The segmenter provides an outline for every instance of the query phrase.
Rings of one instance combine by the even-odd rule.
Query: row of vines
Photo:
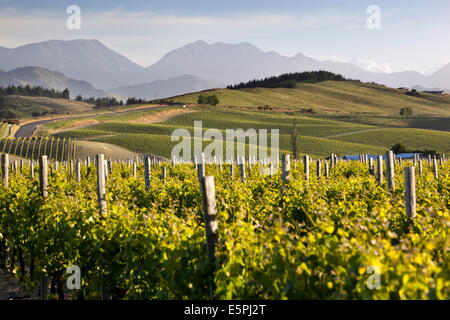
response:
[[[75,158],[76,146],[76,139],[64,139],[49,137],[33,137],[29,138],[0,138],[0,152],[14,155],[20,157],[37,160],[42,155],[47,155],[50,159],[58,161],[67,161]]]
[[[438,299],[450,299],[450,162],[442,162],[436,179],[432,167],[426,164],[416,179],[417,213],[412,221],[405,213],[403,167],[413,165],[409,160],[395,166],[395,189],[389,190],[385,179],[381,184],[365,164],[357,161],[339,162],[330,172],[329,176],[312,174],[305,180],[303,162],[292,161],[289,180],[283,185],[281,169],[271,175],[264,175],[260,164],[251,165],[244,182],[240,179],[239,170],[231,170],[230,165],[207,164],[205,170],[207,176],[214,176],[218,226],[218,238],[213,265],[209,261],[206,245],[201,192],[196,168],[192,165],[152,164],[148,190],[144,182],[144,165],[138,164],[135,173],[131,164],[113,163],[106,179],[106,214],[99,213],[96,165],[81,165],[79,183],[74,172],[63,166],[50,171],[47,198],[41,198],[38,170],[32,179],[28,165],[9,174],[9,186],[0,186],[0,235],[3,268],[17,275],[29,290],[37,289],[41,275],[50,279],[50,298],[97,299],[107,296],[116,299]],[[66,269],[74,265],[81,269],[82,289],[69,291],[65,287]],[[369,286],[374,269],[379,271],[380,280],[377,286]]]

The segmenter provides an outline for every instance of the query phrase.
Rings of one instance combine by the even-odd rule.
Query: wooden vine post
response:
[[[409,219],[413,219],[415,217],[416,213],[416,199],[415,176],[415,167],[407,167],[404,169],[405,187],[405,203],[406,213]]]
[[[241,160],[239,166],[240,166],[241,182],[244,183],[245,183],[246,179],[245,162],[245,158],[243,157],[241,157]]]
[[[46,155],[42,155],[39,159],[39,169],[40,187],[41,195],[44,200],[48,197],[48,159]],[[48,286],[48,279],[44,272],[41,272],[40,277],[40,283],[39,290],[41,299],[44,300],[47,298]]]
[[[218,241],[218,223],[216,203],[215,192],[215,185],[213,176],[207,176],[202,178],[201,189],[202,193],[203,207],[203,213],[205,229],[206,239],[206,244],[208,256],[210,273],[210,297],[214,299],[214,282],[215,260],[215,252]]]
[[[29,167],[30,165],[30,177],[33,181],[35,176],[34,169],[34,160],[30,160]]]
[[[164,184],[166,182],[167,174],[167,170],[166,166],[164,166],[162,167],[161,178]]]
[[[393,151],[388,151],[386,154],[386,171],[387,175],[388,187],[390,191],[394,190],[395,186],[394,178],[395,174],[394,160],[394,156]]]
[[[383,180],[383,161],[382,156],[378,156],[377,161],[377,173],[378,183],[381,184],[382,184]]]
[[[144,175],[145,185],[145,189],[147,192],[150,188],[150,178],[151,166],[150,159],[147,155],[144,159]]]
[[[78,184],[81,180],[81,164],[79,159],[76,160],[75,169],[76,181]]]
[[[103,215],[107,213],[106,191],[105,167],[105,163],[104,154],[98,154],[97,156],[96,154],[97,176],[97,186],[98,202],[99,208],[101,215]]]
[[[1,157],[2,175],[2,181],[5,187],[8,187],[9,185],[9,154],[2,154]]]
[[[370,157],[369,160],[369,171],[371,175],[375,175],[375,170],[373,158]]]
[[[40,188],[41,194],[44,199],[48,197],[48,159],[46,155],[41,155],[39,161],[39,170],[40,184]]]
[[[104,166],[104,172],[105,180],[109,179],[108,178],[109,173],[108,164],[108,160],[106,159],[105,158],[103,162]]]
[[[218,224],[216,206],[214,176],[203,176],[202,190],[203,202],[204,220],[206,235],[206,239],[207,249],[208,255],[210,262],[214,263],[215,259],[214,255],[216,246],[218,239]]]
[[[321,160],[316,160],[316,175],[317,179],[320,179],[321,175]]]
[[[202,188],[203,180],[206,174],[206,164],[204,154],[202,153],[200,158],[200,162],[197,165],[197,173],[200,186],[200,190]]]
[[[306,181],[309,182],[310,174],[310,159],[308,155],[305,155],[304,158],[304,172]]]
[[[284,154],[282,157],[282,181],[283,191],[286,186],[286,185],[290,178],[291,167],[290,160],[290,155],[288,154]]]
[[[438,169],[437,160],[435,156],[433,159],[433,172],[435,179],[438,179],[439,175],[438,174]]]

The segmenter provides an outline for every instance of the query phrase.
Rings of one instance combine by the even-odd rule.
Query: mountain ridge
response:
[[[68,88],[71,94],[72,98],[80,94],[85,97],[89,97],[91,96],[98,97],[105,96],[104,92],[95,88],[88,82],[73,79],[66,77],[63,73],[49,70],[45,68],[36,66],[29,66],[23,67],[16,68],[7,72],[0,72],[0,86],[6,87],[10,85],[23,86],[28,85],[32,87],[40,86],[46,88],[51,88],[62,91],[66,88]]]
[[[2,47],[0,51],[0,69],[5,69],[9,70],[26,66],[39,66],[54,71],[58,71],[73,79],[84,80],[101,89],[108,89],[120,85],[125,81],[127,83],[139,82],[145,75],[143,68],[122,55],[109,48],[99,41],[95,39],[77,39],[75,40],[51,40],[23,45],[12,49]]]
[[[15,68],[33,65],[60,72],[69,78],[85,81],[104,91],[112,91],[118,88],[144,85],[159,80],[166,80],[186,75],[202,79],[210,79],[228,85],[287,73],[322,70],[340,74],[347,78],[370,82],[375,82],[393,87],[412,87],[417,86],[443,88],[450,88],[450,63],[428,76],[415,71],[408,71],[388,73],[368,71],[352,63],[337,62],[330,60],[318,60],[307,56],[300,52],[289,58],[273,51],[266,52],[249,42],[243,42],[236,44],[217,42],[210,44],[203,40],[199,40],[168,52],[157,62],[147,67],[143,67],[111,49],[96,39],[76,39],[74,40],[51,40],[28,44],[11,49],[0,47],[0,69],[10,70]]]

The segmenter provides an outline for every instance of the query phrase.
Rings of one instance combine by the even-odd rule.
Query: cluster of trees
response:
[[[391,149],[394,153],[394,154],[411,153],[420,153],[435,156],[433,155],[438,155],[438,154],[436,150],[427,150],[429,149],[421,150],[410,150],[406,148],[406,146],[401,143],[398,143],[394,145]]]
[[[143,104],[147,104],[151,103],[150,101],[143,99],[132,97],[131,97],[127,99],[126,104],[126,105]]]
[[[200,95],[197,101],[198,104],[203,105],[211,105],[216,106],[219,102],[219,100],[217,96],[215,95],[208,96],[202,95]]]
[[[415,89],[410,90],[412,91],[407,91],[406,94],[407,95],[409,96],[420,97],[420,93]]]
[[[103,108],[119,106],[127,105],[144,104],[148,104],[152,102],[144,99],[143,99],[132,97],[128,98],[126,102],[125,103],[121,100],[117,100],[116,98],[112,97],[107,97],[97,98],[93,97],[87,98],[85,99],[80,95],[75,98],[76,101],[87,102],[85,103],[95,104],[96,108]]]
[[[226,88],[228,89],[235,90],[239,89],[250,88],[255,88],[259,87],[266,88],[295,88],[297,82],[310,83],[316,83],[326,81],[360,81],[347,79],[341,75],[330,72],[324,71],[311,71],[313,72],[290,73],[277,76],[267,77],[261,80],[253,80],[245,83],[241,83],[236,85],[231,85]]]
[[[412,116],[413,114],[413,109],[410,107],[403,107],[405,108],[401,108],[399,114],[402,116]]]
[[[29,85],[23,86],[17,86],[11,85],[7,87],[0,87],[0,96],[12,95],[31,96],[40,96],[54,98],[70,99],[70,93],[67,88],[62,91],[59,91],[54,89],[50,89],[38,86],[34,87],[30,87]]]
[[[123,106],[123,102],[122,100],[118,100],[114,97],[110,98],[111,97],[104,97],[98,98],[92,97],[88,98],[84,98],[80,95],[78,95],[75,99],[75,101],[83,102],[96,105],[95,106],[95,108],[104,108],[118,106]]]

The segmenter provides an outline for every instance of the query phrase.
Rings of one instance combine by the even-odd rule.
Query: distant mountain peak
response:
[[[73,97],[80,94],[85,97],[95,96],[96,97],[104,96],[104,93],[100,90],[95,89],[92,85],[87,82],[73,79],[66,77],[63,73],[52,71],[42,67],[32,66],[24,66],[26,67],[21,67],[5,72],[0,73],[0,86],[5,87],[10,85],[23,86],[29,85],[30,87],[37,86],[63,91],[67,87]]]
[[[450,72],[450,62],[444,66],[439,70],[442,71]]]
[[[54,71],[58,71],[71,78],[76,79],[85,80],[102,89],[108,89],[125,84],[132,84],[141,82],[145,79],[146,73],[144,68],[134,63],[124,56],[109,48],[101,42],[95,39],[53,40],[27,44],[13,49],[4,50],[0,50],[0,68],[9,70],[24,66],[39,66]]]

